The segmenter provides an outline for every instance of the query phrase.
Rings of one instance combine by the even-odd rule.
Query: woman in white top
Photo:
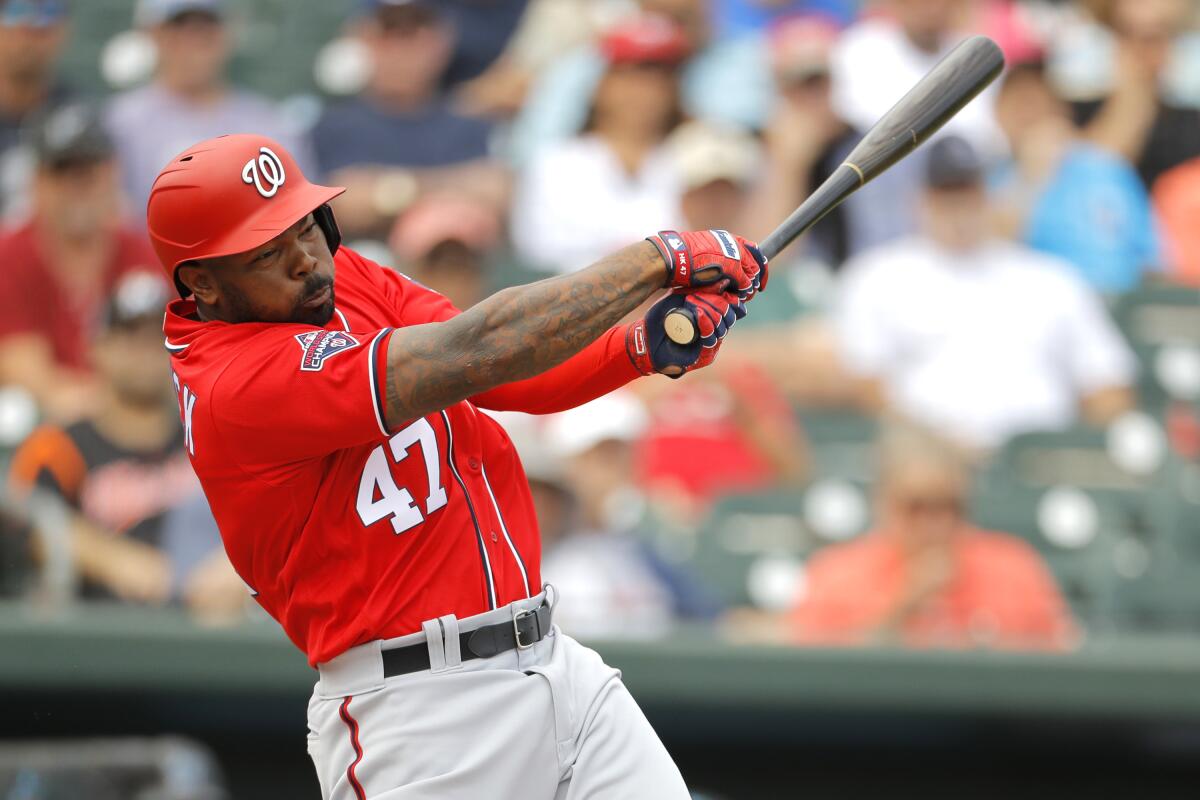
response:
[[[675,165],[663,142],[680,120],[678,67],[688,55],[688,41],[682,30],[667,19],[642,15],[611,28],[600,43],[608,66],[595,92],[590,116],[581,134],[537,155],[521,179],[513,209],[513,241],[519,255],[535,266],[558,272],[571,272],[588,265],[614,249],[644,236],[647,230],[676,228],[682,222],[679,204],[681,188]]]

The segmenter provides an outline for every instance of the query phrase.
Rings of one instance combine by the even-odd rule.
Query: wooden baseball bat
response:
[[[845,160],[794,212],[760,243],[762,254],[771,260],[855,191],[917,148],[993,81],[1003,69],[1005,59],[997,44],[985,36],[975,36],[962,42],[942,59],[870,129]],[[693,343],[698,335],[695,321],[688,310],[679,309],[668,313],[664,321],[665,332],[673,342],[685,346]]]

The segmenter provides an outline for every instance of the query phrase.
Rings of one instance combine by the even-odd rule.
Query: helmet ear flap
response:
[[[335,254],[341,245],[341,235],[331,207],[327,202],[313,211],[314,219],[324,234],[331,253]]]

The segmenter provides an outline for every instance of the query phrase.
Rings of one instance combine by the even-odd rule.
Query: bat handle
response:
[[[683,346],[693,345],[698,336],[698,330],[692,313],[688,309],[679,308],[668,312],[665,316],[663,324],[666,335],[674,343]]]

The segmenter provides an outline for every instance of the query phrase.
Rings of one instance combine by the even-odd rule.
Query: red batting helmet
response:
[[[278,143],[261,135],[239,134],[217,137],[196,144],[172,159],[155,180],[148,202],[147,219],[150,238],[162,265],[183,297],[191,293],[176,277],[177,268],[184,262],[230,255],[260,247],[312,212],[335,253],[341,239],[328,202],[345,190],[341,187],[327,187],[309,183],[290,154]]]

